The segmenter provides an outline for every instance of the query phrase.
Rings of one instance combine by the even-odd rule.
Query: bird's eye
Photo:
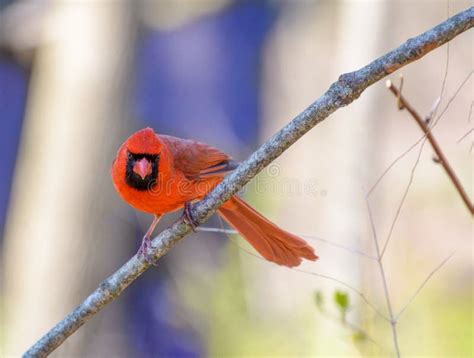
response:
[[[129,152],[127,150],[127,155],[129,160],[132,160],[133,159],[133,155]]]

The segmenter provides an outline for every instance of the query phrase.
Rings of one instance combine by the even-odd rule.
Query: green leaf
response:
[[[349,296],[347,292],[336,290],[334,294],[334,301],[341,314],[341,319],[344,323],[346,316],[346,314],[349,308]]]
[[[358,330],[360,331],[356,331],[352,336],[352,340],[355,342],[353,343],[360,343],[365,342],[367,338],[366,334],[362,331]]]
[[[315,302],[316,305],[319,310],[322,311],[324,310],[324,297],[322,292],[320,291],[316,291],[314,296]]]

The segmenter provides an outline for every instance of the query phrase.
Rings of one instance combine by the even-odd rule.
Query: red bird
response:
[[[197,141],[156,134],[150,127],[136,132],[127,139],[119,149],[113,164],[111,173],[114,186],[122,198],[134,208],[154,215],[154,219],[143,239],[139,254],[144,254],[150,243],[152,233],[163,214],[175,211],[183,207],[187,210],[191,202],[201,199],[219,183],[227,173],[236,168],[237,163],[224,153],[213,147]],[[264,258],[280,265],[291,267],[298,266],[303,258],[314,261],[318,258],[315,254],[313,248],[300,238],[278,227],[260,214],[239,197],[235,195],[221,206],[218,210],[219,215],[241,234]]]

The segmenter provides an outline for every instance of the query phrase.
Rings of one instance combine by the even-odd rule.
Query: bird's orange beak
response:
[[[152,168],[151,164],[146,158],[142,158],[141,160],[135,162],[134,166],[133,167],[133,172],[140,176],[143,179],[148,175],[152,173]]]

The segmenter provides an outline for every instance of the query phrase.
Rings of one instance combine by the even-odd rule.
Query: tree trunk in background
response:
[[[4,270],[6,297],[4,308],[6,315],[6,356],[17,356],[25,350],[84,298],[97,284],[120,265],[130,253],[126,248],[133,243],[124,221],[116,219],[125,208],[115,194],[110,180],[109,169],[116,150],[124,134],[129,84],[136,31],[136,16],[131,2],[82,2],[60,1],[51,3],[42,42],[34,65],[29,98],[6,230]],[[115,303],[71,338],[57,352],[62,356],[127,356],[125,334],[121,331],[122,305]]]
[[[334,146],[330,157],[336,170],[332,175],[331,192],[328,196],[327,209],[323,220],[329,220],[331,227],[328,235],[339,243],[374,255],[374,245],[370,228],[365,198],[373,177],[378,174],[381,164],[381,157],[377,154],[385,148],[377,139],[381,123],[379,114],[384,112],[378,104],[384,95],[385,88],[382,83],[365,92],[357,102],[349,111],[339,112],[334,115],[335,125],[326,136],[327,144]],[[384,44],[379,34],[386,30],[385,24],[388,2],[344,2],[337,6],[338,25],[336,42],[335,65],[332,73],[334,79],[340,74],[350,72],[360,68],[384,52]],[[379,286],[372,290],[373,286],[363,284],[366,275],[365,270],[371,272],[376,270],[374,263],[355,254],[341,251],[335,260],[328,260],[328,272],[373,297],[372,293],[377,293]],[[372,317],[372,311],[367,311],[367,307],[351,292],[337,283],[334,288],[349,293],[353,305],[357,305],[359,309],[349,316],[349,320],[364,328],[365,321],[361,323],[359,313],[363,317]],[[370,351],[362,351],[366,354],[381,354],[370,342],[364,347]],[[324,334],[328,341],[337,344],[331,332],[323,329]],[[360,347],[348,340],[353,350],[352,354],[357,354]],[[333,301],[332,291],[328,298]]]
[[[373,175],[374,166],[371,160],[375,145],[372,134],[376,119],[371,111],[379,95],[373,90],[368,90],[349,110],[342,110],[332,115],[331,120],[320,125],[294,145],[291,149],[275,162],[279,167],[279,176],[268,179],[276,182],[271,196],[278,199],[282,215],[276,220],[292,232],[318,236],[335,243],[355,248],[362,248],[367,223],[364,196],[364,189]],[[377,34],[385,17],[384,3],[346,3],[314,2],[292,6],[283,14],[267,52],[265,124],[264,138],[270,136],[321,94],[340,74],[358,69],[380,54]],[[313,299],[315,290],[323,291],[328,309],[334,309],[333,294],[336,289],[348,290],[339,284],[300,273],[287,271],[284,278],[266,281],[274,286],[263,290],[271,290],[274,300],[288,300],[288,284],[292,287],[290,291],[301,298],[292,298],[288,314],[299,307],[298,301]],[[306,263],[302,269],[338,278],[355,287],[359,287],[361,262],[357,255],[314,240],[309,240],[321,258],[315,263]],[[315,353],[336,355],[359,354],[350,339],[344,341],[337,333],[337,327],[348,333],[339,322],[324,319],[319,314],[314,337]],[[312,301],[314,309],[313,314],[317,314],[316,307]],[[354,321],[358,319],[351,314],[350,319]]]

